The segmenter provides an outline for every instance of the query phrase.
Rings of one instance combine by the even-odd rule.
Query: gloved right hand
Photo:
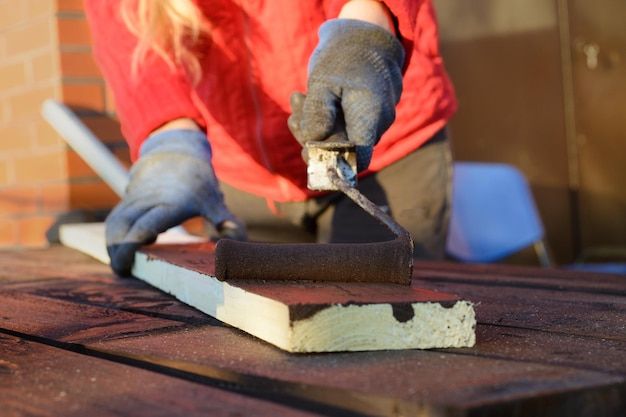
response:
[[[375,145],[395,119],[395,108],[400,98],[403,86],[402,71],[404,60],[404,49],[398,39],[388,31],[372,23],[351,19],[333,19],[324,23],[319,29],[319,43],[310,59],[307,94],[293,93],[291,99],[292,114],[288,120],[288,125],[295,138],[303,146],[310,141],[323,141],[338,132],[345,131],[349,140],[356,144],[357,164],[359,172],[369,167]]]
[[[191,130],[169,130],[150,136],[141,147],[139,159],[130,169],[130,179],[123,199],[112,211],[106,219],[106,243],[113,271],[122,276],[130,275],[135,252],[142,245],[154,242],[158,234],[193,217],[202,216],[214,225],[221,236],[239,240],[246,240],[246,229],[225,206],[211,162],[211,148],[206,136],[202,132]]]

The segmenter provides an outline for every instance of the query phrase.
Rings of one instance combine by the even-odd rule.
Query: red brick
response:
[[[40,110],[41,106],[45,100],[55,96],[55,89],[51,86],[46,86],[28,90],[18,95],[13,95],[7,99],[12,122],[25,121],[31,122],[34,119],[40,119]]]
[[[26,9],[21,1],[8,0],[2,2],[0,6],[2,13],[0,13],[0,32],[4,32],[17,26],[22,24],[26,21],[27,17]]]
[[[70,195],[69,185],[66,181],[61,183],[51,184],[42,186],[39,192],[40,196],[40,208],[43,213],[61,213],[69,210],[69,193]]]
[[[81,116],[81,120],[90,131],[102,142],[106,144],[125,143],[124,137],[121,132],[120,126],[118,121],[108,116]]]
[[[37,148],[48,147],[60,146],[66,143],[64,140],[48,122],[41,118],[36,121],[33,125],[35,132],[35,145]]]
[[[4,124],[9,123],[11,122],[10,107],[10,97],[0,97],[0,125]],[[1,46],[0,48],[0,60],[1,58]]]
[[[0,189],[0,216],[3,217],[30,214],[37,212],[39,207],[38,202],[38,190],[34,187],[28,186],[16,188],[15,187]]]
[[[21,0],[20,2],[26,3],[26,12],[30,20],[35,17],[50,16],[54,13],[55,9],[54,4],[48,0]]]
[[[105,96],[105,110],[107,114],[111,115],[115,115],[116,113],[116,108],[114,96],[112,90],[107,86],[106,85]]]
[[[17,88],[24,87],[27,83],[26,70],[25,66],[23,62],[9,63],[11,64],[0,65],[0,91],[4,91]]]
[[[5,160],[0,160],[0,187],[6,187],[4,186],[10,185],[11,177],[11,172],[12,164],[8,163],[10,162]]]
[[[82,158],[82,157],[72,150],[69,150],[66,155],[67,161],[67,168],[68,178],[74,179],[79,178],[90,177],[96,179],[97,175],[94,171]]]
[[[129,170],[132,164],[130,156],[130,152],[128,148],[126,147],[127,148],[123,148],[119,149],[119,148],[115,149],[114,154],[127,169],[128,170]]]
[[[83,0],[57,0],[56,3],[57,10],[61,12],[83,12],[84,10]]]
[[[38,215],[36,216],[29,216],[18,219],[18,229],[19,245],[23,247],[38,248],[49,246],[46,239],[45,234],[48,229],[56,220],[53,216],[43,215]]]
[[[60,57],[62,77],[83,77],[102,78],[102,75],[95,61],[91,52],[66,51],[62,51]]]
[[[11,30],[4,34],[6,53],[9,56],[13,56],[28,53],[43,48],[48,47],[52,45],[52,40],[50,35],[52,31],[52,21],[39,19],[35,21],[29,20],[27,24],[21,25],[17,28]]]
[[[87,22],[85,19],[71,18],[61,18],[57,20],[57,25],[59,44],[62,46],[91,46],[91,33]]]
[[[38,182],[49,182],[64,179],[66,175],[65,151],[58,151],[43,152],[35,155],[23,156],[14,159],[15,169],[16,183],[20,184]]]
[[[101,181],[91,181],[87,182],[81,182],[71,183],[70,190],[70,205],[71,209],[85,209],[89,210],[94,209],[106,209],[114,207],[119,202],[119,198],[111,189],[108,185]]]
[[[18,151],[30,150],[33,149],[35,141],[35,132],[32,126],[27,124],[19,124],[5,125],[4,127],[0,127],[0,139],[0,155]]]
[[[30,64],[31,68],[33,82],[52,81],[56,82],[60,77],[58,67],[57,69],[56,55],[56,51],[46,51],[32,57]]]
[[[84,108],[100,112],[104,111],[104,86],[100,83],[64,83],[62,86],[62,90],[63,102],[69,106],[77,108]]]
[[[18,240],[18,225],[16,219],[6,218],[0,218],[0,246],[5,248],[9,247],[12,248],[17,246]]]

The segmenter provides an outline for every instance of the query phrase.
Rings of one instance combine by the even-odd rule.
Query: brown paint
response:
[[[394,316],[400,323],[411,320],[414,314],[412,305],[416,303],[438,303],[445,308],[453,307],[461,298],[453,295],[392,283],[332,282],[321,282],[300,280],[290,281],[232,280],[229,284],[270,299],[275,300],[288,306],[292,323],[300,320],[304,320],[331,306],[339,305],[343,306],[377,304],[390,304]],[[211,242],[179,245],[155,245],[143,247],[141,251],[151,259],[157,259],[184,267],[206,275],[214,276],[215,272],[214,254],[215,244]]]
[[[297,244],[240,242],[228,239],[218,241],[215,250],[215,276],[222,281],[228,281],[240,279],[251,279],[289,281],[308,280],[330,282],[380,282],[410,285],[412,269],[411,245],[409,237],[375,243],[331,244],[301,243]]]

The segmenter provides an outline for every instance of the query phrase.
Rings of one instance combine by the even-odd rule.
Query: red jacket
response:
[[[125,28],[119,13],[119,0],[86,0],[86,9],[92,32],[95,56],[114,95],[117,113],[134,161],[144,138],[155,128],[175,118],[189,117],[205,128],[213,149],[213,165],[220,180],[242,190],[276,201],[298,201],[314,194],[306,188],[306,168],[300,156],[301,147],[291,135],[287,127],[290,94],[294,91],[305,92],[308,60],[317,43],[317,30],[325,20],[336,17],[346,0],[280,0],[264,1],[198,0],[198,4],[213,25],[211,39],[201,48],[202,80],[194,89],[183,71],[173,72],[162,60],[155,60],[136,77],[132,77],[130,59],[136,40]],[[445,125],[456,109],[456,102],[452,86],[445,72],[439,51],[436,21],[431,0],[386,0],[386,4],[398,20],[399,31],[406,51],[404,87],[395,122],[375,148],[370,170],[377,171],[413,151]]]

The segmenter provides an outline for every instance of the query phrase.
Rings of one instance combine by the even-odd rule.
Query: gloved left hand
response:
[[[246,229],[225,206],[211,162],[211,147],[205,134],[198,131],[188,130],[170,130],[150,136],[141,147],[139,160],[131,167],[129,184],[122,200],[113,210],[106,219],[106,242],[112,269],[118,274],[123,276],[130,275],[135,252],[141,245],[154,242],[158,234],[195,216],[203,216],[215,226],[221,236],[241,240],[246,240]]]
[[[319,30],[319,43],[311,58],[309,65],[309,77],[306,96],[300,93],[294,93],[291,98],[292,112],[288,122],[290,130],[302,145],[309,141],[321,141],[344,128],[348,138],[357,144],[357,167],[360,172],[369,166],[374,146],[395,120],[395,107],[399,100],[402,90],[402,67],[404,59],[404,51],[402,45],[394,35],[379,26],[364,21],[348,19],[334,19],[324,23]]]

